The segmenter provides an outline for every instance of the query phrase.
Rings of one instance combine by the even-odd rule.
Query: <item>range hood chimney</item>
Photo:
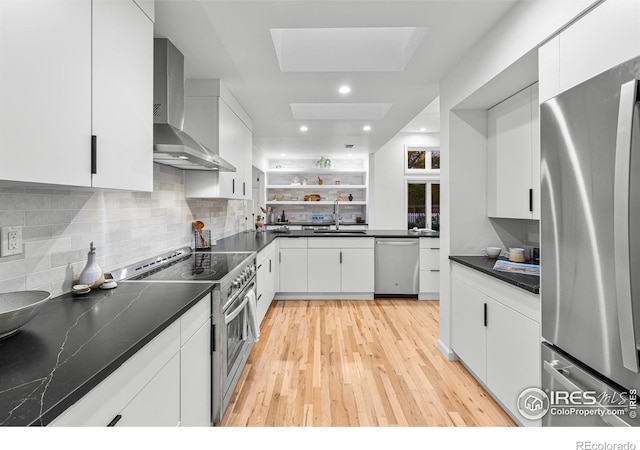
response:
[[[154,43],[154,139],[154,162],[187,170],[215,170],[235,172],[236,168],[183,131],[184,119],[184,55],[167,39],[155,38]]]

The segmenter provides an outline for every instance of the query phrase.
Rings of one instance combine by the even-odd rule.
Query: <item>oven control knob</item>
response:
[[[236,280],[234,280],[232,284],[233,290],[236,290],[240,287],[240,283],[237,278]]]

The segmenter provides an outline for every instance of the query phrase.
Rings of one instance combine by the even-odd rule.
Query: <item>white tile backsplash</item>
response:
[[[0,226],[23,226],[23,254],[0,259],[0,292],[29,289],[44,289],[56,296],[70,291],[73,282],[85,265],[90,242],[95,242],[98,263],[105,272],[184,246],[191,245],[192,221],[201,219],[214,238],[219,239],[245,230],[245,211],[249,211],[247,225],[251,226],[251,201],[216,199],[201,199],[193,200],[184,198],[184,172],[178,169],[154,164],[154,192],[106,191],[58,187],[50,188],[30,184],[23,187],[0,187]]]

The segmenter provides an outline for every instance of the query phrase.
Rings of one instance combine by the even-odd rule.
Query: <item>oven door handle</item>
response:
[[[224,319],[225,321],[225,325],[227,325],[232,321],[243,311],[246,306],[248,302],[248,297],[245,295],[243,300],[237,308],[230,313],[226,314]]]

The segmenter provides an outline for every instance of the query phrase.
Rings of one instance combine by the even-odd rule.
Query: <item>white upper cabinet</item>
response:
[[[541,87],[541,103],[625,61],[640,55],[640,2],[636,0],[606,0],[539,49],[539,76]]]
[[[250,199],[252,195],[252,134],[250,120],[242,108],[218,80],[187,80],[185,84],[185,115],[184,130],[190,135],[236,168],[236,172],[216,171],[187,171],[185,177],[185,196],[193,198],[213,198]]]
[[[93,3],[93,135],[97,136],[96,168],[92,183],[93,187],[148,191],[153,191],[153,125],[152,121],[153,85],[153,24],[133,1],[108,1],[100,0]]]
[[[91,186],[91,2],[65,1],[43,1],[3,0],[0,4],[0,147],[4,157],[0,167],[0,179],[5,180]]]
[[[0,179],[4,180],[76,186],[144,190],[152,190],[152,73],[153,24],[133,1],[90,1],[62,0],[34,1],[7,0],[0,3],[0,146],[8,157],[0,166]],[[97,157],[92,161],[92,135],[97,136]]]
[[[517,93],[490,109],[488,113],[488,207],[487,215],[491,217],[526,219],[539,219],[539,189],[540,183],[539,154],[539,112],[537,83]]]

